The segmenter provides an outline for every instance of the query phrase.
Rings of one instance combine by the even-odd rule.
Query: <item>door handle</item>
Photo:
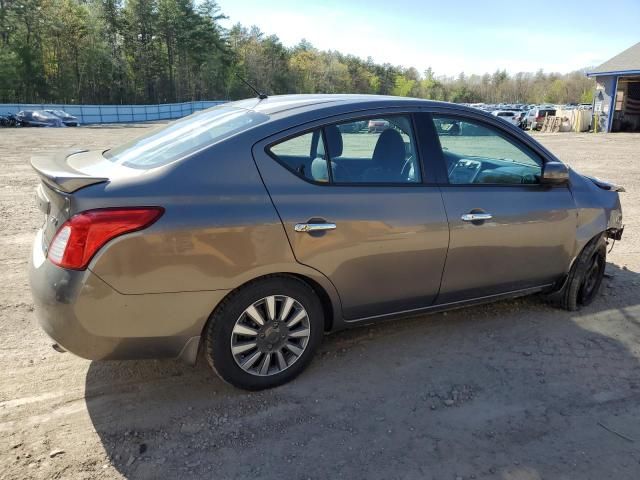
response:
[[[313,232],[318,231],[333,230],[337,228],[336,224],[332,223],[298,223],[300,224],[295,224],[294,229],[297,232]]]
[[[462,220],[467,222],[482,221],[489,220],[493,218],[491,214],[487,213],[470,213],[466,214],[463,214],[461,217]]]

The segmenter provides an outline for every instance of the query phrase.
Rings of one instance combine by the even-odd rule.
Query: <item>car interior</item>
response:
[[[541,169],[530,165],[520,164],[512,160],[464,156],[443,149],[443,154],[446,161],[450,184],[540,184]]]
[[[441,143],[443,154],[447,167],[449,182],[455,184],[539,184],[542,172],[542,160],[523,150],[493,130],[480,125],[448,118],[435,118],[434,124]]]
[[[308,155],[306,148],[303,155],[294,155],[295,148],[287,148],[287,140],[269,149],[272,155],[302,176],[314,181],[324,183],[328,182],[348,184],[355,183],[405,183],[420,182],[420,177],[410,121],[408,116],[386,117],[389,127],[380,132],[371,132],[356,126],[364,122],[358,121],[324,127],[323,132],[319,129],[309,134]],[[328,172],[331,164],[331,178]]]
[[[420,182],[420,176],[410,119],[406,114],[373,119],[369,123],[383,123],[387,126],[379,133],[376,129],[366,128],[366,122],[355,121],[329,126],[280,142],[269,149],[270,154],[300,175],[310,180],[321,183],[350,184],[391,184]],[[542,171],[542,160],[527,149],[506,138],[496,130],[475,122],[451,118],[436,118],[434,124],[438,135],[451,184],[539,184]]]

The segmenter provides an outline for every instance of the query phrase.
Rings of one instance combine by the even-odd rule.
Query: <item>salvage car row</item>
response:
[[[9,113],[0,116],[0,127],[75,127],[80,125],[79,120],[75,117],[62,110],[56,109],[49,109],[45,110],[23,110],[15,114]]]
[[[558,110],[566,111],[569,110],[592,110],[592,104],[575,104],[561,105],[543,104],[539,105],[513,104],[490,104],[478,103],[476,104],[464,104],[466,105],[487,112],[524,130],[540,130],[544,122],[546,117],[550,117],[555,116]]]

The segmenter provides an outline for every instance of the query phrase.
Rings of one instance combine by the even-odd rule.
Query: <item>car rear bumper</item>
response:
[[[30,282],[38,322],[46,333],[65,350],[84,358],[93,360],[114,359],[171,358],[185,356],[190,361],[194,361],[199,337],[210,313],[227,292],[222,290],[201,292],[186,292],[159,294],[122,295],[89,270],[76,271],[59,268],[45,258],[42,246],[42,235],[39,231],[34,241],[30,265]]]

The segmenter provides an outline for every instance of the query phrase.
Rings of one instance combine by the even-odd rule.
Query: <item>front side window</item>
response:
[[[435,128],[439,138],[447,168],[450,184],[539,184],[543,162],[538,156],[524,145],[519,145],[515,139],[509,139],[493,127],[474,120],[462,119],[456,117],[434,116]]]
[[[355,120],[327,126],[286,140],[272,146],[268,149],[269,153],[288,168],[306,179],[321,183],[344,184],[395,184],[420,183],[421,177],[416,144],[410,115],[394,115],[392,116]]]
[[[225,106],[218,106],[191,115],[162,127],[134,140],[104,153],[105,158],[115,163],[134,168],[147,169],[164,165],[184,157],[200,149],[248,129],[267,120],[269,116],[254,111]]]

